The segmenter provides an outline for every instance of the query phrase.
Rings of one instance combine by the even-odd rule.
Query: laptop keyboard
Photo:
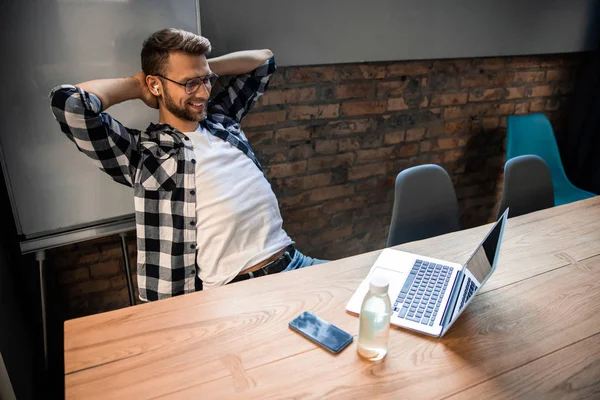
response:
[[[476,285],[470,278],[466,278],[468,279],[467,286],[464,291],[463,294],[460,305],[459,310],[461,310],[466,302],[471,298],[473,294],[476,289]]]
[[[452,270],[448,266],[420,260],[416,260],[404,285],[401,290],[399,295],[393,305],[393,310],[398,312],[398,317],[401,318],[426,325],[432,326],[439,311],[440,305],[451,275]]]

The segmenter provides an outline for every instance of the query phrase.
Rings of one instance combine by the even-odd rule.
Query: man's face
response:
[[[195,92],[187,95],[185,87],[163,79],[162,84],[164,93],[163,100],[165,108],[172,114],[180,119],[193,122],[198,122],[203,120],[206,116],[206,103],[210,95],[210,90],[202,83]],[[190,78],[203,77],[211,73],[207,60],[205,56],[194,56],[181,53],[171,53],[169,56],[167,69],[164,76],[180,83],[186,83]]]

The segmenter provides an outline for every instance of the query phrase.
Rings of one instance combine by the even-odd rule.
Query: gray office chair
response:
[[[397,175],[395,186],[395,195],[393,213],[387,243],[388,247],[408,242],[427,238],[460,230],[458,203],[454,187],[446,171],[438,165],[426,164],[404,170]]]
[[[549,208],[554,206],[554,194],[551,174],[549,169],[543,159],[536,155],[530,154],[509,159],[505,164],[504,171],[504,183],[498,217],[510,206],[509,217],[517,216],[544,209]]]

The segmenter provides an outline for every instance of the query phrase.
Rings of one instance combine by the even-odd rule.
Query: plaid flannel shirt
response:
[[[134,188],[134,201],[137,237],[137,274],[140,299],[145,301],[161,299],[194,291],[196,272],[196,195],[195,172],[195,155],[191,140],[178,130],[166,124],[150,124],[145,132],[125,127],[106,113],[101,112],[101,103],[97,96],[71,85],[62,85],[53,89],[50,94],[52,111],[62,130],[78,149],[92,159],[100,169],[120,183]],[[272,57],[252,72],[232,78],[227,86],[207,103],[207,119],[201,122],[210,133],[226,141],[247,155],[262,172],[261,166],[240,126],[241,120],[265,91],[270,77],[277,67]]]

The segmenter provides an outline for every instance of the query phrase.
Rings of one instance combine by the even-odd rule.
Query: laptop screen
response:
[[[503,224],[497,222],[483,242],[477,249],[476,251],[466,264],[466,268],[477,280],[479,285],[490,275],[497,253],[500,234]]]
[[[442,321],[442,325],[444,325],[444,333],[454,322],[466,307],[471,299],[479,290],[495,269],[506,219],[508,215],[506,211],[491,229],[483,241],[477,248],[471,257],[464,266],[464,269],[469,271],[460,274],[458,278],[458,285],[453,288],[453,293],[449,301],[447,313]],[[477,282],[471,282],[470,276],[475,278]]]

